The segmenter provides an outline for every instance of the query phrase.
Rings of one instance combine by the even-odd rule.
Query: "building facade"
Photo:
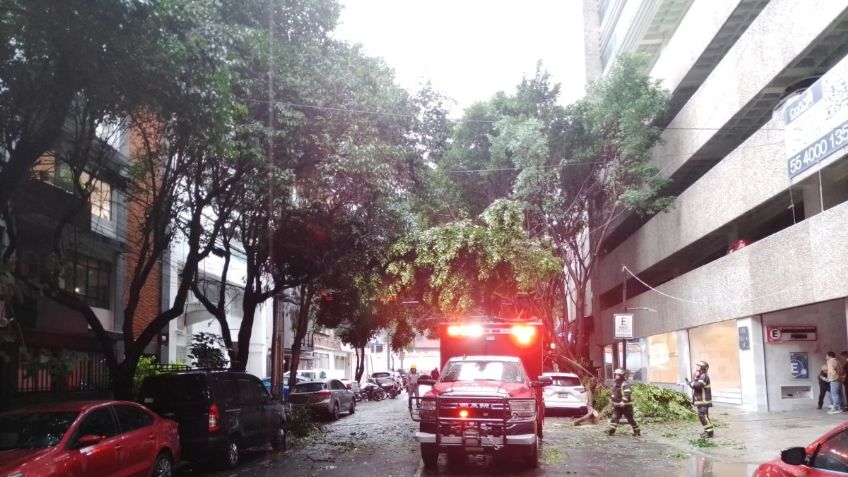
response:
[[[754,410],[785,410],[811,407],[817,395],[816,377],[827,351],[848,351],[848,167],[848,59],[848,1],[736,0],[661,1],[657,0],[585,0],[587,73],[603,76],[620,53],[638,51],[648,54],[650,74],[672,93],[668,113],[660,123],[664,130],[662,141],[652,153],[652,163],[672,182],[666,193],[677,196],[674,208],[652,217],[620,216],[602,247],[606,250],[593,279],[596,303],[593,361],[608,369],[623,362],[642,380],[679,388],[697,360],[709,361],[714,400]],[[615,336],[613,315],[628,312],[633,314],[633,338],[626,347]],[[651,32],[665,31],[651,40]]]

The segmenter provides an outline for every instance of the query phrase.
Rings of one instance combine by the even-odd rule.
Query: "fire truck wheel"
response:
[[[538,467],[538,442],[533,444],[533,445],[529,455],[525,455],[523,458],[524,465],[528,468],[534,469]]]
[[[437,446],[433,444],[429,444],[421,443],[421,454],[425,467],[429,468],[436,467],[439,455]]]

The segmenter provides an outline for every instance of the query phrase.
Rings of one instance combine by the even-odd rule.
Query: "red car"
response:
[[[67,476],[145,476],[164,477],[171,476],[175,465],[181,456],[177,423],[160,417],[137,403],[118,401],[89,401],[60,403],[18,410],[0,414],[0,476],[40,477]]]
[[[848,421],[838,426],[815,441],[807,447],[795,447],[787,449],[781,452],[781,457],[760,465],[754,473],[754,477],[776,477],[803,476],[807,477],[824,476],[843,476],[848,474]]]

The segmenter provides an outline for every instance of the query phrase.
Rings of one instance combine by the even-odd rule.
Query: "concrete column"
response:
[[[814,183],[803,185],[802,189],[805,219],[822,212],[822,199],[818,181],[818,177],[816,174]]]
[[[768,401],[766,377],[762,320],[759,316],[737,319],[737,329],[748,328],[748,350],[739,349],[741,390],[742,398],[742,408],[751,411],[768,411]]]
[[[687,377],[691,379],[692,373],[692,365],[688,330],[684,329],[676,331],[676,337],[677,341],[679,370],[678,383],[681,383],[681,391],[688,394],[690,389],[684,384]]]

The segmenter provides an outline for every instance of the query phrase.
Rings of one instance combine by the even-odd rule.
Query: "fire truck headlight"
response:
[[[519,343],[525,345],[531,343],[536,333],[535,327],[522,325],[514,325],[511,329],[511,333],[516,339]]]
[[[513,417],[521,419],[534,419],[536,414],[536,404],[534,400],[530,399],[522,399],[518,400],[510,400],[510,410]]]

